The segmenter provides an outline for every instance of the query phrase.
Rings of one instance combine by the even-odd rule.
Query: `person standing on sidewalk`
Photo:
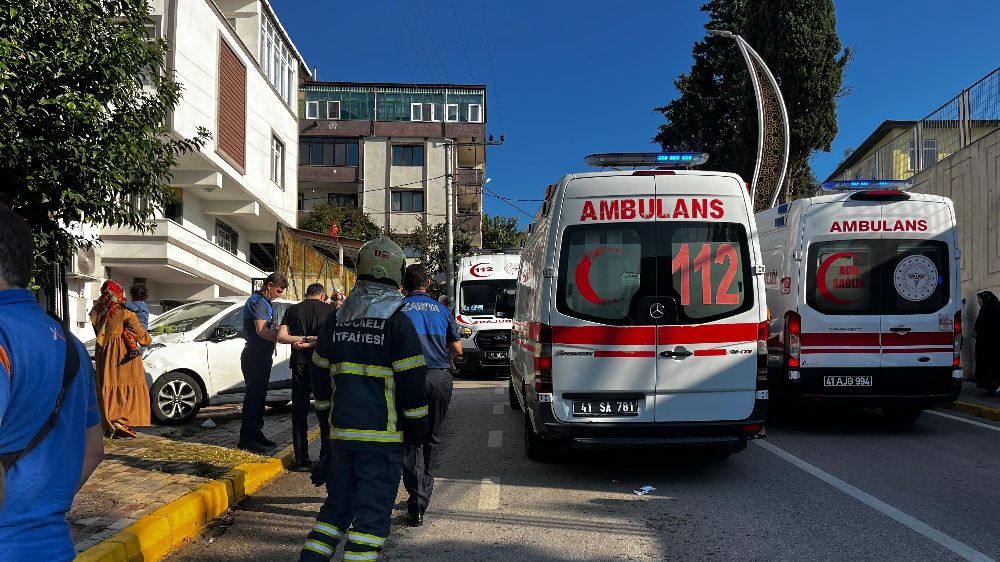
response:
[[[1000,361],[996,357],[996,351],[1000,346],[1000,303],[995,295],[989,291],[982,291],[977,294],[978,303],[980,308],[974,327],[975,347],[975,380],[977,388],[984,389],[986,394],[990,396],[996,396],[1000,383]]]
[[[71,561],[76,555],[65,515],[70,509],[76,492],[89,478],[103,458],[104,448],[93,372],[86,349],[76,338],[43,311],[27,286],[32,274],[32,235],[24,220],[0,204],[0,365],[0,457],[4,467],[0,477],[0,560],[36,560]],[[68,375],[72,378],[65,390],[55,423],[33,448],[28,449],[55,410]],[[76,362],[71,354],[74,347],[76,351]]]
[[[294,453],[294,468],[307,469],[311,467],[308,451],[307,423],[310,399],[313,387],[312,380],[311,359],[315,346],[315,340],[328,316],[334,312],[334,308],[326,303],[326,291],[322,284],[314,283],[307,287],[305,297],[301,302],[288,308],[281,322],[278,335],[278,342],[293,345],[289,363],[292,371],[292,441]],[[323,444],[329,439],[329,401],[317,399],[316,407]]]
[[[242,371],[246,389],[243,405],[240,435],[237,448],[260,454],[276,444],[263,435],[263,418],[269,381],[278,331],[271,302],[283,294],[288,284],[287,278],[279,273],[271,273],[263,282],[260,291],[254,293],[246,302],[243,309],[243,326],[246,342],[240,358]]]
[[[357,283],[344,303],[323,325],[312,360],[318,377],[326,375],[324,388],[317,390],[317,398],[332,391],[330,446],[317,466],[326,465],[325,481],[327,496],[300,553],[299,562],[327,562],[331,559],[340,541],[346,539],[344,560],[376,560],[389,534],[392,508],[399,485],[404,442],[422,442],[426,434],[427,403],[424,393],[426,367],[417,334],[410,319],[400,311],[402,299],[398,291],[405,263],[402,249],[388,237],[382,237],[366,243],[359,251]]]
[[[440,444],[439,433],[452,397],[453,383],[450,369],[453,356],[462,355],[462,349],[456,327],[446,306],[431,297],[427,292],[432,280],[423,265],[414,264],[407,267],[404,274],[403,283],[408,295],[404,300],[402,311],[410,318],[418,334],[427,366],[425,390],[428,404],[428,427],[427,436],[423,443],[407,444],[404,449],[403,468],[403,482],[409,496],[407,503],[409,522],[411,526],[423,525],[423,517],[433,492],[434,480],[432,468],[435,453]]]

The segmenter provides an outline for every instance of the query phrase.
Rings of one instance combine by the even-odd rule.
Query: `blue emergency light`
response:
[[[693,152],[661,152],[659,153],[606,153],[592,154],[585,157],[586,164],[597,167],[648,167],[673,168],[687,168],[701,165],[707,162],[709,154],[705,153]]]
[[[905,189],[913,186],[912,180],[896,180],[878,179],[864,180],[858,179],[856,180],[832,181],[822,183],[820,187],[825,191],[850,191],[876,189],[882,188],[889,189]]]

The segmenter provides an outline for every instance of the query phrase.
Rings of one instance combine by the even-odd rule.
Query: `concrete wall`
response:
[[[1000,297],[1000,187],[1000,129],[914,176],[913,191],[946,196],[954,201],[959,231],[961,251],[962,292],[966,301],[963,330],[966,335],[963,362],[968,378],[974,371],[972,349],[975,340],[969,337],[978,312],[975,295],[981,290],[991,290]]]

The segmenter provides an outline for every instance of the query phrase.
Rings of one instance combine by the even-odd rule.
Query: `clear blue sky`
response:
[[[488,131],[497,137],[504,132],[506,145],[490,148],[486,161],[491,190],[514,199],[539,199],[547,185],[566,173],[587,170],[582,157],[593,152],[658,150],[651,142],[663,117],[652,110],[677,96],[672,80],[691,67],[691,45],[704,35],[705,14],[699,11],[702,1],[664,0],[640,2],[513,0],[372,0],[365,2],[270,0],[280,19],[309,65],[317,65],[319,79],[334,81],[487,84]],[[1000,64],[1000,42],[995,38],[1000,6],[996,0],[964,0],[960,2],[843,0],[836,3],[841,41],[856,51],[844,81],[852,93],[838,103],[839,132],[830,153],[818,153],[812,162],[816,175],[822,180],[836,167],[846,148],[858,146],[884,119],[920,119]],[[483,200],[486,213],[517,216],[523,226],[529,218],[489,195]],[[517,201],[517,205],[533,215],[538,203]]]

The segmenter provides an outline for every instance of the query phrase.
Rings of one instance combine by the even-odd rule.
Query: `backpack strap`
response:
[[[65,328],[63,332],[66,345],[66,349],[62,385],[51,414],[26,447],[18,451],[0,455],[0,462],[5,470],[9,470],[11,466],[41,443],[48,434],[57,424],[60,411],[69,387],[74,381],[79,370],[80,360],[77,348],[72,335]]]

